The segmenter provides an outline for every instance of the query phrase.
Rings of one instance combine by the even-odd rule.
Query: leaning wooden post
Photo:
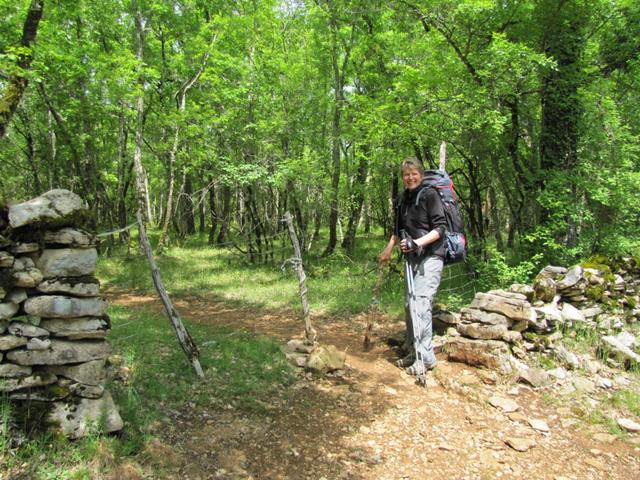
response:
[[[301,299],[305,329],[305,336],[307,341],[313,344],[316,340],[317,336],[316,330],[312,327],[310,319],[309,306],[307,298],[306,275],[303,268],[301,251],[298,239],[294,229],[292,216],[289,212],[285,212],[284,220],[287,224],[292,244],[294,249],[295,257],[292,261],[298,276],[299,284],[299,292]]]
[[[145,252],[151,268],[152,277],[155,287],[163,302],[167,315],[171,321],[182,349],[191,363],[196,373],[201,378],[205,377],[199,361],[199,352],[197,347],[182,322],[169,297],[160,275],[159,270],[155,262],[142,220],[140,211],[137,211],[137,218],[140,238],[140,242]]]
[[[447,171],[446,170],[446,143],[447,142],[443,141],[440,146],[439,155],[439,170],[443,172]]]

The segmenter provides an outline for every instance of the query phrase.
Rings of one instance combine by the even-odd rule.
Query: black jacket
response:
[[[436,255],[444,259],[445,253],[444,240],[446,228],[446,222],[442,202],[436,190],[430,187],[420,187],[412,191],[406,190],[400,195],[397,203],[394,233],[400,238],[400,230],[404,229],[414,240],[421,237],[435,229],[440,233],[440,239],[424,247],[421,257]]]

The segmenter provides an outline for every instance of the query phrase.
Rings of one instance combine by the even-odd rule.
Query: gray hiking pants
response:
[[[405,295],[405,315],[407,344],[421,354],[424,364],[429,367],[435,366],[436,362],[432,344],[432,304],[439,286],[444,265],[443,259],[437,256],[430,256],[422,260],[414,269],[414,287],[416,299],[415,311],[417,318],[412,318],[410,309],[408,291]],[[418,338],[414,343],[414,336]]]

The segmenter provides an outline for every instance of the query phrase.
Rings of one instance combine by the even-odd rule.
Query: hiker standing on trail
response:
[[[409,294],[405,297],[406,346],[409,352],[405,357],[397,361],[398,367],[406,367],[407,374],[420,375],[435,367],[436,361],[432,344],[432,303],[438,289],[444,264],[445,249],[443,241],[446,227],[446,222],[442,202],[436,190],[422,185],[424,170],[422,163],[416,158],[407,158],[402,163],[402,177],[405,189],[397,201],[394,231],[388,243],[379,256],[379,263],[386,263],[390,260],[394,246],[398,244],[405,255],[405,261],[409,262],[413,273],[413,287],[415,298],[414,314],[416,318],[412,318]],[[406,232],[405,240],[400,238]]]

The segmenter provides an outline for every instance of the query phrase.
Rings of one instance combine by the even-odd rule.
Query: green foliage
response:
[[[486,256],[482,261],[472,258],[472,263],[477,272],[478,284],[478,288],[482,291],[498,288],[506,288],[515,283],[527,283],[531,280],[532,276],[540,270],[543,256],[540,254],[534,255],[531,259],[520,262],[512,266],[508,263],[505,255],[494,247],[488,246]]]

